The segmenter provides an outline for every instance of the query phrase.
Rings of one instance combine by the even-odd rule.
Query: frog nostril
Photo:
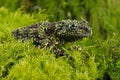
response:
[[[80,29],[83,29],[83,27],[80,27]]]

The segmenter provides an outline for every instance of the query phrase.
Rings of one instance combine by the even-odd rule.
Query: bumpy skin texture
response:
[[[34,44],[38,46],[40,46],[40,48],[47,47],[52,47],[52,50],[51,51],[56,54],[56,57],[63,56],[67,56],[68,58],[68,54],[63,50],[57,47],[60,46],[58,45],[65,44],[67,42],[71,42],[81,39],[85,37],[87,37],[91,36],[92,32],[92,30],[89,25],[87,21],[83,20],[79,21],[75,20],[73,20],[67,19],[69,20],[64,20],[56,22],[42,22],[35,24],[25,27],[19,28],[13,31],[12,32],[12,36],[13,36],[17,39],[22,39],[20,40],[25,41],[29,39],[33,40]]]

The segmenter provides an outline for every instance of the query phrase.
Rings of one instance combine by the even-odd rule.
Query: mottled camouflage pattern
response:
[[[12,32],[12,36],[13,36],[18,39],[22,39],[20,40],[25,41],[29,39],[33,40],[34,44],[38,45],[42,48],[43,47],[51,47],[51,45],[53,49],[50,51],[52,51],[56,54],[57,58],[59,56],[64,56],[64,55],[68,56],[69,55],[65,53],[64,50],[59,49],[58,46],[61,44],[63,44],[67,42],[71,42],[75,41],[79,39],[82,39],[83,37],[87,37],[91,36],[92,32],[91,28],[89,26],[88,22],[84,20],[80,21],[74,20],[67,19],[69,20],[64,20],[56,22],[42,22],[32,25],[25,27],[19,28],[13,31]]]

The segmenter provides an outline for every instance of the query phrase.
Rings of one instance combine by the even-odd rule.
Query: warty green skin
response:
[[[89,25],[87,21],[83,20],[80,21],[74,20],[67,19],[69,20],[64,20],[56,22],[42,22],[28,26],[20,28],[17,29],[12,31],[12,36],[13,36],[17,39],[19,39],[23,41],[23,42],[30,39],[33,40],[33,41],[35,45],[40,46],[40,48],[47,47],[52,47],[52,50],[51,51],[56,54],[56,57],[63,56],[67,56],[68,58],[68,54],[63,50],[57,47],[60,46],[58,45],[65,44],[67,42],[72,42],[77,40],[81,40],[82,38],[91,36],[92,34],[92,30]]]

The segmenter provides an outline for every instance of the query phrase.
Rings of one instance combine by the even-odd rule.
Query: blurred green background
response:
[[[120,22],[120,0],[11,0],[13,1],[7,0],[0,0],[0,4],[1,8],[3,6],[7,8],[11,11],[14,11],[18,9],[18,8],[22,8],[22,10],[28,13],[33,13],[38,11],[39,10],[44,9],[47,14],[49,17],[49,21],[56,21],[64,19],[74,19],[81,20],[79,19],[84,18],[89,22],[93,29],[94,33],[94,37],[103,38],[101,39],[106,39],[110,36],[114,35],[115,33],[116,35],[120,32],[119,28]]]

